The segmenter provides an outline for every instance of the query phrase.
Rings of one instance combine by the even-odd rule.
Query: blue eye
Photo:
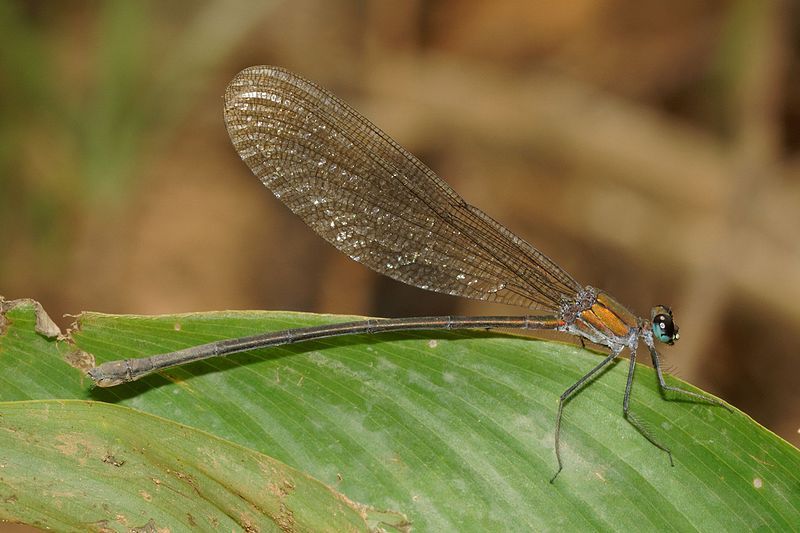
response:
[[[678,327],[673,320],[671,311],[668,307],[662,306],[655,306],[651,312],[652,322],[652,331],[656,339],[663,343],[672,344],[679,338]]]

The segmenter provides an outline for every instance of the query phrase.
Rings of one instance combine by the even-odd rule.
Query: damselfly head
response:
[[[679,329],[673,318],[671,309],[668,306],[658,305],[651,309],[652,330],[655,338],[664,343],[671,345],[679,338]]]

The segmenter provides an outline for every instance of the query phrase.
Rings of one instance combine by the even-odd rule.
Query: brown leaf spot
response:
[[[125,464],[125,460],[118,459],[113,455],[108,453],[103,457],[102,462],[116,467],[120,467]]]

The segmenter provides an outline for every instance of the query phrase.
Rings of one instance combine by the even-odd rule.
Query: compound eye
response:
[[[652,330],[655,338],[664,343],[672,345],[679,337],[679,327],[674,323],[671,310],[664,306],[655,306],[651,312],[652,322]]]

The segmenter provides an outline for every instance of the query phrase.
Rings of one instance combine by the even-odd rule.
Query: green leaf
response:
[[[183,425],[121,406],[77,400],[37,400],[0,403],[0,466],[4,470],[0,482],[0,518],[61,530],[76,529],[167,529],[234,530],[243,528],[250,531],[309,530],[350,531],[367,530],[368,509],[350,502],[314,479],[267,456]]]
[[[344,337],[269,349],[194,364],[113,389],[90,389],[86,378],[62,360],[76,348],[92,354],[98,363],[119,358],[151,355],[217,339],[353,319],[289,313],[229,312],[155,317],[82,314],[68,344],[49,341],[62,352],[37,350],[45,340],[30,338],[31,350],[7,348],[11,329],[0,340],[0,396],[6,400],[41,397],[53,386],[55,396],[73,394],[122,405],[197,428],[298,468],[357,500],[379,508],[402,509],[416,530],[670,529],[689,530],[792,529],[800,520],[800,451],[740,413],[704,404],[662,399],[652,370],[638,367],[631,407],[673,453],[676,467],[621,417],[621,404],[627,366],[624,360],[597,378],[566,405],[561,450],[566,467],[553,485],[547,482],[555,471],[553,436],[557,397],[598,362],[598,355],[571,345],[484,332],[426,332]],[[6,383],[18,385],[6,395]]]
[[[94,401],[62,400],[21,400],[0,402],[0,519],[60,530],[137,530],[176,529],[272,531],[365,531],[380,528],[404,531],[406,520],[400,513],[380,511],[355,503],[311,477],[261,453],[188,426],[127,407]],[[48,387],[59,397],[86,396],[86,388],[80,386],[80,374],[60,357],[57,348],[69,350],[69,344],[50,341],[33,330],[47,331],[47,317],[33,301],[4,302],[0,298],[0,362],[3,398],[45,396]]]

